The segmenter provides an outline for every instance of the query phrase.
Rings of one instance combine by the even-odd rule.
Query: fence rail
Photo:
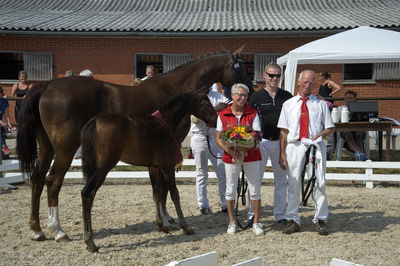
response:
[[[327,168],[339,168],[360,169],[364,169],[364,173],[326,173],[326,180],[350,181],[354,180],[366,182],[366,188],[372,188],[374,181],[379,182],[383,181],[400,182],[400,174],[374,174],[373,169],[400,169],[400,162],[389,162],[373,161],[367,160],[369,161],[327,161]],[[19,165],[17,160],[3,160],[3,162],[0,166],[0,172],[4,172],[3,178],[0,178],[0,184],[11,183],[16,183],[25,181],[24,176],[21,172],[7,172],[12,171],[19,170]],[[127,179],[131,178],[142,179],[146,179],[150,177],[147,171],[110,171],[106,178],[117,179]],[[195,178],[196,174],[194,170],[192,171],[180,171],[176,173],[176,178]],[[78,179],[83,178],[83,173],[80,171],[68,171],[65,177],[67,179]],[[183,165],[188,166],[194,166],[195,164],[194,159],[184,159]],[[71,166],[76,167],[81,167],[81,160],[73,160]],[[273,179],[273,174],[270,172],[264,172],[264,179]],[[209,172],[209,178],[216,178],[215,172]],[[118,166],[128,166],[130,165],[119,161]],[[270,162],[268,162],[267,166],[271,166]]]

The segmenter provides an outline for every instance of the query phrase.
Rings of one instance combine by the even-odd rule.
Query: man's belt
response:
[[[270,141],[274,141],[279,140],[279,137],[274,137],[270,136],[272,137],[264,136],[263,135],[263,139],[269,140]]]

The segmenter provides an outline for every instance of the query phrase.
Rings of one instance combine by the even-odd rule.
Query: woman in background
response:
[[[18,75],[19,82],[13,85],[11,93],[12,98],[13,97],[18,97],[23,98],[32,87],[33,85],[32,83],[28,82],[28,76],[26,72],[27,71],[20,71]],[[22,99],[20,100],[16,100],[15,111],[15,120],[18,124],[19,115],[22,103]]]
[[[340,86],[331,80],[329,79],[331,78],[330,74],[326,71],[320,73],[321,80],[321,84],[319,90],[319,95],[323,97],[323,98],[328,97],[334,97],[332,96],[341,90],[341,86]]]

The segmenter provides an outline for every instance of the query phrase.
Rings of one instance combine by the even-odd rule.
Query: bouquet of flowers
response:
[[[234,148],[235,150],[240,151],[242,155],[240,159],[234,159],[234,163],[239,163],[243,162],[247,150],[256,148],[260,137],[259,133],[252,131],[249,127],[243,126],[236,126],[226,131],[222,135],[222,141],[227,145]]]

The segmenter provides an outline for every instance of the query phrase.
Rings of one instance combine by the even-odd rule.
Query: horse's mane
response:
[[[181,70],[182,68],[186,67],[186,66],[202,60],[209,57],[219,55],[225,54],[229,54],[231,52],[224,50],[221,51],[212,53],[210,53],[201,55],[198,57],[194,59],[192,59],[172,69],[167,72],[156,75],[158,76],[162,76],[166,74]]]
[[[171,106],[177,105],[176,104],[176,102],[183,101],[181,100],[188,98],[186,97],[191,97],[192,95],[196,93],[196,91],[189,91],[177,96],[174,98],[165,103],[161,104],[156,110],[160,110],[168,108]]]

